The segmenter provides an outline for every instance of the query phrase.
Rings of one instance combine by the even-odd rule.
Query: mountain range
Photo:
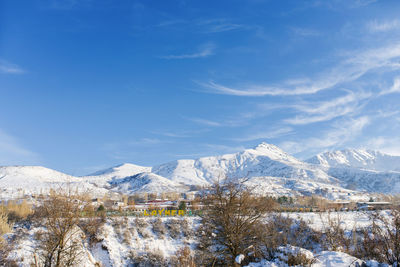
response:
[[[0,167],[0,198],[14,198],[24,194],[33,194],[44,193],[51,188],[60,187],[69,184],[79,190],[89,191],[94,195],[100,195],[111,191],[126,194],[149,192],[187,192],[226,179],[235,179],[246,178],[248,184],[253,186],[256,191],[261,194],[284,195],[307,195],[316,194],[332,199],[365,198],[368,193],[378,193],[393,194],[400,193],[400,157],[388,155],[377,151],[349,149],[322,153],[304,161],[296,158],[274,145],[265,143],[261,143],[256,147],[232,154],[217,156],[178,160],[152,167],[146,167],[128,163],[102,170],[86,176],[76,177],[39,166],[8,166]]]

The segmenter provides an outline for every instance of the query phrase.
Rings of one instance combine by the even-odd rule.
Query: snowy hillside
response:
[[[89,191],[95,194],[104,194],[107,190],[103,188],[99,188],[89,183],[83,182],[80,178],[68,175],[54,170],[39,166],[11,166],[7,167],[0,167],[0,196],[16,197],[25,194],[36,194],[45,193],[52,189],[58,189],[67,185],[68,185],[74,190]]]
[[[257,187],[258,191],[267,194],[305,195],[318,194],[332,199],[341,198],[347,198],[364,194],[358,191],[392,193],[400,193],[400,174],[399,170],[400,158],[369,150],[346,150],[322,153],[304,162],[288,154],[276,146],[271,144],[262,143],[252,149],[247,149],[238,153],[192,159],[186,159],[178,160],[152,167],[145,167],[127,163],[104,170],[99,171],[87,176],[75,177],[42,167],[36,166],[0,167],[0,197],[13,196],[24,193],[37,193],[63,183],[70,183],[77,187],[103,193],[109,190],[122,193],[174,191],[179,192],[188,191],[193,185],[209,185],[219,180],[227,179],[249,178],[248,183]]]
[[[113,191],[120,192],[120,193],[129,194],[140,192],[184,192],[188,190],[188,188],[181,185],[158,175],[151,173],[147,172],[143,172],[135,175],[119,179],[115,179],[110,182]]]
[[[129,163],[125,163],[120,165],[96,172],[87,176],[81,177],[85,180],[91,183],[95,184],[99,186],[105,186],[111,181],[115,179],[123,178],[128,177],[144,172],[150,172],[152,167],[145,167]]]
[[[330,167],[347,167],[370,170],[381,171],[400,171],[400,156],[394,156],[382,153],[378,151],[366,150],[347,149],[345,150],[335,151],[331,152],[327,152],[319,154],[307,160],[308,163],[318,164]]]
[[[349,149],[322,153],[307,160],[307,162],[314,164],[322,169],[331,176],[336,178],[341,181],[342,185],[347,188],[367,191],[368,192],[395,193],[400,193],[400,157],[388,155],[377,151],[367,150],[362,150]]]
[[[318,168],[312,165],[300,161],[274,145],[262,143],[253,149],[248,149],[238,153],[212,157],[205,157],[195,160],[179,160],[154,167],[152,172],[167,178],[173,181],[185,184],[199,184],[197,185],[209,184],[225,178],[237,178],[267,176],[303,179],[312,179],[315,181],[331,183],[336,181]]]

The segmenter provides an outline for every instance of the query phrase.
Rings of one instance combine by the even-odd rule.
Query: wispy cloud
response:
[[[390,20],[380,21],[374,20],[368,23],[367,25],[367,29],[371,32],[385,32],[395,30],[400,28],[400,20],[398,19],[393,19],[395,20]]]
[[[205,28],[205,32],[210,33],[216,33],[230,31],[244,28],[244,25],[233,23],[226,19],[210,19],[206,20],[202,20],[197,22],[197,26],[198,25]]]
[[[358,79],[367,73],[374,70],[381,69],[385,67],[390,69],[391,71],[400,69],[400,65],[398,61],[400,56],[400,42],[392,45],[357,52],[347,53],[350,55],[337,65],[329,70],[318,74],[313,77],[297,80],[289,79],[276,85],[245,85],[237,87],[226,86],[213,81],[198,83],[204,88],[204,92],[218,94],[222,94],[238,96],[256,97],[265,96],[280,96],[301,95],[314,94],[323,90],[327,90],[348,82],[352,82]]]
[[[400,93],[400,77],[396,77],[394,80],[393,84],[390,88],[382,90],[380,93],[380,95],[384,95],[394,93]]]
[[[11,63],[8,62],[4,60],[0,60],[0,71],[1,73],[12,74],[21,74],[25,72],[21,67],[15,64]]]
[[[293,130],[291,127],[283,127],[283,128],[268,130],[263,131],[246,135],[242,137],[235,138],[231,138],[231,140],[239,142],[253,141],[256,140],[264,140],[277,138],[286,135],[290,134]]]
[[[306,151],[310,153],[311,152],[321,152],[321,150],[331,149],[335,149],[348,143],[354,140],[358,135],[362,133],[363,129],[370,123],[370,118],[367,116],[362,116],[357,118],[351,118],[340,121],[333,124],[331,128],[322,133],[320,137],[312,137],[301,140],[292,141],[285,141],[280,144],[280,147],[287,151],[294,154],[299,153]]]
[[[153,145],[163,143],[163,141],[159,139],[155,138],[142,138],[140,139],[128,142],[128,145],[136,146],[139,145]]]
[[[198,52],[187,54],[175,55],[171,55],[161,56],[161,58],[166,59],[187,59],[202,58],[214,55],[215,48],[216,48],[214,44],[212,43],[208,43],[204,45],[197,51]]]
[[[377,136],[372,138],[367,142],[363,148],[366,149],[371,149],[380,151],[391,155],[395,155],[400,156],[400,138],[398,137]]]
[[[359,110],[363,105],[359,102],[371,96],[371,93],[366,93],[362,92],[358,93],[350,92],[347,95],[340,97],[327,101],[318,103],[314,102],[300,105],[293,105],[292,107],[303,113],[303,114],[284,120],[287,123],[295,125],[301,125],[332,120],[332,119],[346,115],[352,114]]]
[[[39,156],[35,153],[23,147],[18,140],[14,137],[6,133],[0,129],[0,165],[23,164],[36,164],[39,160]]]
[[[210,120],[198,118],[189,118],[189,120],[194,122],[200,124],[208,126],[219,127],[223,126],[223,124],[222,123]]]
[[[319,36],[322,34],[318,31],[313,29],[305,28],[296,27],[292,27],[291,30],[293,33],[299,36],[307,37],[314,36]]]
[[[44,8],[47,8],[61,10],[69,10],[75,8],[79,6],[91,6],[93,1],[94,0],[45,0],[41,1],[41,3]]]

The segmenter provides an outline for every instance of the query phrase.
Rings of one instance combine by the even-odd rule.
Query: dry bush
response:
[[[171,265],[174,267],[183,267],[181,266],[188,267],[196,267],[195,261],[190,249],[188,246],[186,246],[177,250],[177,251],[173,257],[171,257]]]
[[[142,218],[137,217],[134,222],[136,226],[136,227],[140,228],[144,228],[148,227],[148,223],[147,220],[146,220]]]
[[[98,239],[98,234],[105,222],[104,218],[103,218],[89,217],[91,218],[87,218],[80,221],[79,226],[85,234],[87,239],[88,239],[90,245],[92,245],[101,241],[101,240]]]
[[[168,262],[165,257],[163,252],[161,250],[157,249],[152,251],[148,250],[141,254],[139,254],[135,251],[132,250],[129,254],[129,258],[130,262],[133,266],[140,267],[161,267],[168,266]]]
[[[192,237],[193,237],[194,233],[193,229],[191,228],[187,219],[185,218],[179,221],[181,228],[181,230],[184,236],[189,238]]]
[[[0,206],[0,210],[8,214],[8,221],[9,223],[13,223],[21,221],[26,219],[33,213],[32,206],[33,205],[28,204],[26,200],[23,200],[23,201],[19,203],[15,202],[17,201],[9,200],[6,205],[2,205]]]
[[[163,222],[160,218],[156,218],[158,219],[155,219],[151,222],[153,231],[155,233],[159,236],[164,236],[167,232],[167,230]]]
[[[288,255],[287,264],[290,266],[309,266],[316,261],[314,260],[316,259],[310,259],[304,254],[299,253],[299,254],[294,255],[292,254]]]
[[[122,242],[128,245],[129,245],[132,238],[131,232],[130,232],[129,228],[125,228],[123,234]]]
[[[327,216],[325,220],[322,213],[319,214],[323,227],[322,232],[323,233],[321,242],[324,249],[328,250],[339,251],[343,251],[348,252],[350,248],[351,243],[351,239],[346,235],[345,230],[341,225],[342,224],[342,220],[339,213],[336,213],[336,216],[332,215],[333,214],[330,212],[325,213]]]
[[[371,214],[372,227],[363,229],[362,233],[363,235],[362,239],[358,243],[358,245],[355,251],[355,255],[363,259],[371,259],[386,263],[395,266],[400,266],[400,207],[390,209],[390,214],[385,214],[381,212],[375,212]]]
[[[180,221],[176,219],[170,219],[166,224],[167,228],[168,228],[170,236],[174,239],[178,239],[180,236],[181,232],[181,228]]]
[[[3,235],[12,231],[12,227],[8,222],[8,214],[4,211],[0,210],[0,241]]]
[[[289,266],[310,266],[317,261],[314,257],[313,253],[305,249],[298,247],[289,245],[285,245],[278,248],[275,254],[276,258],[285,263]]]
[[[137,232],[140,235],[144,238],[150,238],[151,236],[150,232],[147,230],[148,224],[147,220],[146,220],[142,218],[136,218],[135,220],[135,224]]]
[[[310,249],[314,248],[320,240],[321,233],[315,231],[309,227],[305,221],[301,220],[295,220],[278,214],[270,217],[267,223],[266,222],[262,231],[263,233],[261,236],[264,246],[263,250],[265,258],[269,259],[273,259],[278,248],[287,244],[294,246],[303,248]]]

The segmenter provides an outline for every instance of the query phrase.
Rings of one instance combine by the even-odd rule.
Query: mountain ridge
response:
[[[246,177],[252,185],[258,185],[262,192],[270,194],[277,194],[308,195],[317,194],[331,198],[345,198],[370,192],[387,193],[400,192],[400,172],[390,169],[395,168],[400,157],[392,156],[380,152],[369,150],[357,150],[351,149],[321,153],[305,161],[296,158],[275,145],[262,142],[258,146],[235,153],[192,159],[181,159],[150,167],[141,166],[130,163],[121,164],[84,176],[77,177],[39,166],[17,166],[0,167],[0,194],[7,195],[7,191],[16,191],[34,186],[35,190],[39,188],[47,188],[55,184],[71,183],[99,192],[112,191],[127,194],[144,192],[174,190],[182,192],[187,191],[194,186],[206,186],[224,179],[237,179]],[[369,181],[367,186],[364,181]]]

